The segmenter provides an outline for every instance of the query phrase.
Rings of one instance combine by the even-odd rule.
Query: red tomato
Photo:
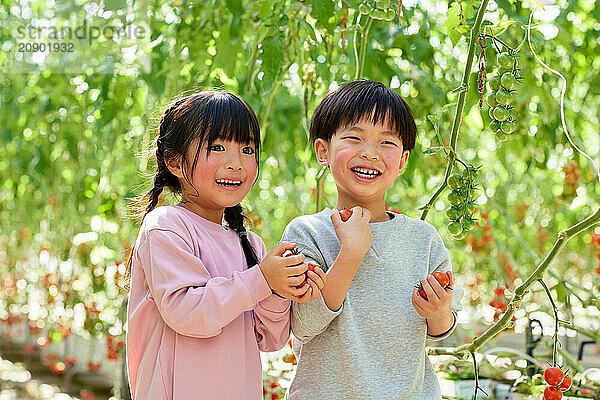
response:
[[[445,288],[449,285],[450,279],[447,273],[442,271],[438,271],[433,273],[434,278],[436,279],[443,288]]]
[[[560,387],[559,389],[564,392],[571,388],[572,384],[572,378],[568,376],[565,376],[562,382],[561,381]]]
[[[561,391],[559,391],[556,387],[552,386],[548,386],[544,391],[544,400],[558,400],[562,399],[563,395]]]
[[[428,298],[426,293],[424,289],[419,289],[418,292],[419,295],[423,298],[427,300]]]
[[[344,208],[346,209],[342,209],[339,211],[340,215],[342,221],[345,222],[350,218],[353,212],[351,211],[353,210],[348,209]]]
[[[544,372],[544,378],[546,382],[550,385],[554,386],[559,385],[562,381],[564,377],[564,375],[561,369],[557,367],[548,367]]]

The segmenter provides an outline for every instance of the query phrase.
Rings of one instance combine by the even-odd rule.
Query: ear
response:
[[[172,174],[181,179],[184,179],[184,174],[182,164],[182,157],[179,155],[167,157],[167,155],[165,155],[165,161],[167,168],[171,174]]]
[[[320,138],[315,140],[314,146],[317,160],[321,166],[327,166],[329,165],[328,156],[328,146],[329,148],[328,142]]]
[[[409,150],[404,150],[401,157],[399,165],[398,174],[399,175],[402,173],[405,166],[407,162],[409,155]]]

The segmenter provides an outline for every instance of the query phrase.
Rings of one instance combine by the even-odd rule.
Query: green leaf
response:
[[[494,35],[499,35],[505,32],[512,24],[519,23],[518,21],[504,19],[500,21],[499,21],[497,25],[491,27],[491,29]]]
[[[447,11],[447,19],[445,25],[446,30],[447,34],[454,46],[455,46],[463,35],[456,29],[462,21],[459,16],[460,12],[460,8],[459,5],[456,1]]]
[[[284,59],[282,55],[286,47],[285,38],[279,33],[274,36],[270,36],[264,39],[262,43],[262,53],[261,57],[262,61],[262,69],[264,73],[263,80],[264,89],[268,89],[272,84],[280,70]]]
[[[435,154],[444,149],[452,150],[452,147],[450,146],[433,146],[428,148],[421,154],[426,155],[428,155]]]
[[[334,16],[335,12],[335,6],[333,0],[311,0],[307,3],[309,3],[312,9],[310,14],[317,20],[318,24],[326,28],[328,33],[332,34],[334,30],[333,25],[329,23],[330,17]]]

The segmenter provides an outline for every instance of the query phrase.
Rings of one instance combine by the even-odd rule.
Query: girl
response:
[[[156,152],[157,170],[154,176],[154,186],[145,196],[148,200],[141,228],[130,259],[131,288],[128,302],[127,365],[133,400],[193,399],[259,399],[262,395],[262,381],[260,351],[277,351],[285,345],[290,333],[290,299],[303,303],[319,295],[325,276],[320,268],[316,273],[307,270],[303,255],[283,256],[295,244],[281,243],[268,254],[261,239],[244,228],[240,201],[247,195],[257,175],[260,140],[259,126],[254,112],[242,99],[230,93],[210,91],[197,93],[174,101],[161,118]],[[156,207],[164,187],[182,196],[179,205]],[[228,225],[221,225],[223,217]]]

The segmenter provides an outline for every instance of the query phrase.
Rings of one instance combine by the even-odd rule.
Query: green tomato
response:
[[[464,199],[460,192],[456,190],[452,190],[448,195],[448,199],[451,204],[455,206],[458,206],[463,203]]]
[[[363,3],[364,4],[360,4],[359,8],[359,12],[362,14],[364,14],[368,15],[370,13],[370,9],[367,5]]]
[[[501,106],[500,106],[493,108],[493,115],[496,120],[500,121],[504,121],[508,119],[509,117],[509,113],[507,109]]]
[[[512,95],[507,91],[503,89],[501,89],[496,92],[495,97],[496,100],[499,105],[506,106],[510,103],[512,99]]]
[[[496,135],[496,139],[500,141],[505,141],[508,139],[508,135],[505,133],[500,129],[498,129],[495,134]]]
[[[502,52],[497,55],[497,62],[500,67],[513,69],[512,68],[514,65],[514,59],[511,55],[506,52]]]
[[[495,115],[494,117],[494,112],[493,112],[495,108],[496,107],[490,107],[489,110],[489,115],[492,120],[496,120]]]
[[[511,121],[515,121],[515,123],[518,119],[518,114],[514,109],[510,109],[509,111],[508,109],[509,115],[509,117]]]
[[[500,89],[501,83],[501,78],[497,75],[495,75],[488,80],[489,86],[492,91],[496,91],[496,90]]]
[[[468,231],[470,231],[474,229],[476,224],[474,220],[473,221],[470,217],[464,216],[463,216],[460,221],[461,227],[462,225],[463,230]]]
[[[463,229],[461,224],[460,223],[456,221],[453,221],[448,224],[448,229],[449,233],[455,236],[461,233],[462,233]]]
[[[501,77],[504,73],[511,72],[513,71],[512,67],[510,68],[500,67],[498,70],[498,76]]]
[[[493,120],[492,120],[490,124],[490,130],[495,133],[501,126],[499,121]]]
[[[455,206],[451,206],[446,209],[446,215],[449,219],[453,221],[455,220],[459,220],[462,214],[461,209]]]
[[[509,72],[505,72],[501,77],[501,84],[505,89],[510,90],[514,90],[514,89],[517,85],[518,81],[517,80],[513,74]]]
[[[387,9],[385,13],[386,13],[385,20],[388,21],[393,21],[396,15],[395,11],[394,10],[390,8],[391,9]]]
[[[386,13],[385,11],[377,9],[371,9],[369,15],[370,13],[370,17],[374,19],[381,20],[385,19]]]
[[[465,214],[470,216],[471,215],[473,214],[475,206],[473,202],[471,201],[470,201],[466,203],[465,204],[464,206]]]
[[[515,131],[516,127],[516,126],[515,122],[511,121],[505,121],[501,123],[501,130],[506,134],[511,134]]]
[[[490,107],[494,107],[498,105],[498,104],[495,98],[495,93],[493,92],[486,97],[486,101],[487,103]]]
[[[458,240],[462,240],[463,239],[467,236],[468,232],[464,230],[461,231],[461,232],[456,235],[453,235],[454,239]]]
[[[462,186],[462,179],[460,174],[457,173],[453,173],[448,179],[448,184],[451,189],[460,189]]]
[[[385,10],[389,8],[390,4],[390,0],[376,0],[375,4],[376,8],[383,10]]]

